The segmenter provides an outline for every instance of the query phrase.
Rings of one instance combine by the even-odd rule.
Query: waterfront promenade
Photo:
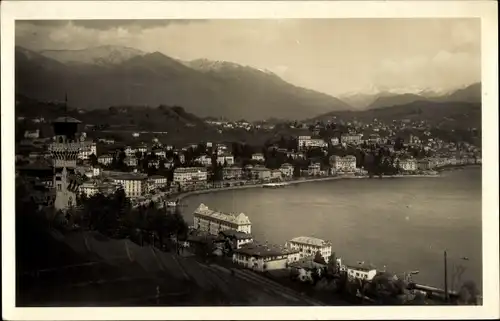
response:
[[[214,187],[176,193],[168,194],[168,191],[153,195],[147,199],[136,204],[135,206],[146,205],[151,201],[156,202],[161,202],[160,206],[163,206],[162,202],[165,201],[179,200],[180,201],[191,196],[202,194],[212,193],[233,190],[256,188],[261,188],[267,183],[263,182],[242,181],[245,185],[237,185]],[[401,178],[419,178],[440,177],[440,174],[417,174],[413,175],[402,175],[380,176],[373,176],[371,177],[367,175],[362,176],[350,175],[315,177],[305,177],[297,179],[280,181],[285,184],[289,185],[293,185],[307,183],[338,180],[353,179],[378,179]],[[234,183],[234,181],[226,181],[230,183]]]
[[[293,185],[305,183],[339,180],[352,179],[377,179],[400,178],[417,178],[440,177],[439,173],[432,175],[402,175],[384,176],[380,177],[376,176],[371,177],[367,176],[333,176],[313,178],[305,178],[292,180],[283,182],[289,185]],[[211,188],[186,192],[182,192],[178,194],[172,194],[171,198],[175,198],[180,201],[188,197],[195,195],[218,192],[232,190],[255,188],[259,187],[263,187],[264,183],[257,183],[253,184],[250,184],[238,186],[230,186]]]

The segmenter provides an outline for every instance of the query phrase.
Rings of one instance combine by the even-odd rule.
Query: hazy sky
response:
[[[58,21],[16,22],[16,44],[33,50],[52,49],[79,49],[100,45],[122,45],[132,47],[148,52],[159,51],[172,57],[187,60],[202,58],[230,61],[272,71],[291,83],[335,95],[356,91],[369,92],[390,88],[405,91],[420,89],[449,90],[476,82],[481,80],[480,53],[480,19],[286,19],[282,20],[152,20]]]

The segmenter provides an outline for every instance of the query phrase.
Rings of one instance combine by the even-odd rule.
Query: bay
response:
[[[415,178],[353,179],[304,183],[277,189],[256,188],[241,190],[232,190],[191,196],[183,200],[183,216],[192,225],[193,211],[201,203],[222,212],[245,213],[252,221],[252,233],[257,241],[281,244],[296,236],[312,236],[332,241],[333,251],[347,263],[365,262],[374,264],[377,268],[399,273],[418,270],[419,274],[413,277],[417,282],[444,288],[443,251],[448,250],[449,287],[456,289],[466,280],[473,280],[480,290],[482,286],[482,224],[481,201],[481,168],[467,168],[442,173],[441,177]],[[453,276],[460,265],[466,269],[460,278]],[[467,257],[467,261],[461,259]]]

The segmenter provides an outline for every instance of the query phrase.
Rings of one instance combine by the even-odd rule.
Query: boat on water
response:
[[[284,187],[290,184],[284,183],[268,183],[263,185],[264,188],[277,188]]]

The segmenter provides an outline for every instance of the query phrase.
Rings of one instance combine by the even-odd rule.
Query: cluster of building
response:
[[[200,244],[210,243],[216,247],[221,247],[229,241],[232,249],[232,262],[246,268],[261,272],[286,269],[294,269],[300,272],[309,272],[319,266],[324,267],[330,260],[332,253],[332,246],[331,242],[316,238],[303,236],[293,238],[282,245],[263,244],[256,241],[251,234],[251,223],[249,217],[243,213],[236,214],[217,211],[210,209],[204,204],[200,204],[198,208],[194,211],[192,231],[187,240],[186,246],[194,248]],[[349,277],[371,280],[377,272],[374,268],[361,265],[351,266],[342,264],[341,258],[336,258],[336,264],[341,271],[345,271]],[[313,262],[319,254],[324,262]]]
[[[221,134],[224,130],[243,129],[247,131],[254,130],[272,130],[275,126],[271,124],[267,124],[266,122],[258,122],[252,123],[244,120],[236,121],[232,121],[226,120],[220,119],[222,120],[206,120],[205,123],[217,128]]]
[[[190,144],[181,148],[176,148],[172,145],[164,145],[155,137],[151,144],[142,143],[113,151],[114,139],[101,138],[97,140],[107,146],[108,152],[99,151],[96,142],[88,139],[86,134],[78,131],[79,120],[62,117],[54,121],[55,138],[40,138],[40,130],[29,130],[24,133],[24,140],[20,143],[21,149],[26,147],[30,149],[28,156],[16,155],[16,160],[35,162],[41,159],[50,160],[55,170],[57,179],[46,183],[63,192],[64,185],[56,182],[67,180],[74,182],[67,187],[90,196],[97,193],[111,193],[121,186],[131,199],[148,197],[160,191],[176,192],[208,188],[214,162],[222,167],[221,177],[224,185],[239,184],[250,182],[277,182],[291,179],[296,176],[306,176],[310,177],[353,174],[360,175],[367,174],[354,155],[339,156],[335,155],[329,156],[331,147],[349,147],[369,151],[369,145],[377,144],[390,152],[394,161],[403,172],[427,171],[447,165],[481,164],[481,152],[479,148],[465,142],[445,142],[430,135],[429,126],[424,122],[415,123],[402,121],[387,125],[375,120],[370,124],[365,124],[355,121],[347,123],[349,130],[327,140],[319,136],[324,127],[317,125],[310,129],[311,135],[296,136],[297,144],[295,149],[280,148],[276,145],[267,147],[275,153],[280,153],[288,160],[277,168],[271,169],[264,166],[266,159],[265,154],[257,152],[251,155],[249,164],[243,166],[237,163],[227,144],[210,142]],[[411,135],[402,148],[395,150],[396,140],[394,135],[398,129],[412,127],[422,131],[422,136]],[[243,121],[234,123],[221,121],[212,121],[211,125],[232,128],[240,126],[253,129],[270,127],[266,124],[251,124]],[[295,162],[299,160],[304,163],[310,149],[320,149],[328,160],[310,159],[307,167],[296,168]],[[133,172],[107,171],[116,160],[119,153],[124,153],[123,161]],[[153,176],[148,176],[143,173],[145,167],[170,169],[172,174],[167,180],[166,174]],[[195,149],[202,145],[206,151],[187,164],[186,157],[189,148]],[[415,158],[407,151],[413,149],[429,150],[433,156],[425,158]],[[75,197],[72,195],[58,205],[73,203]],[[97,156],[97,164],[89,164],[92,156]],[[304,128],[304,125],[293,124],[297,128]],[[37,122],[45,122],[45,119],[36,119]]]

